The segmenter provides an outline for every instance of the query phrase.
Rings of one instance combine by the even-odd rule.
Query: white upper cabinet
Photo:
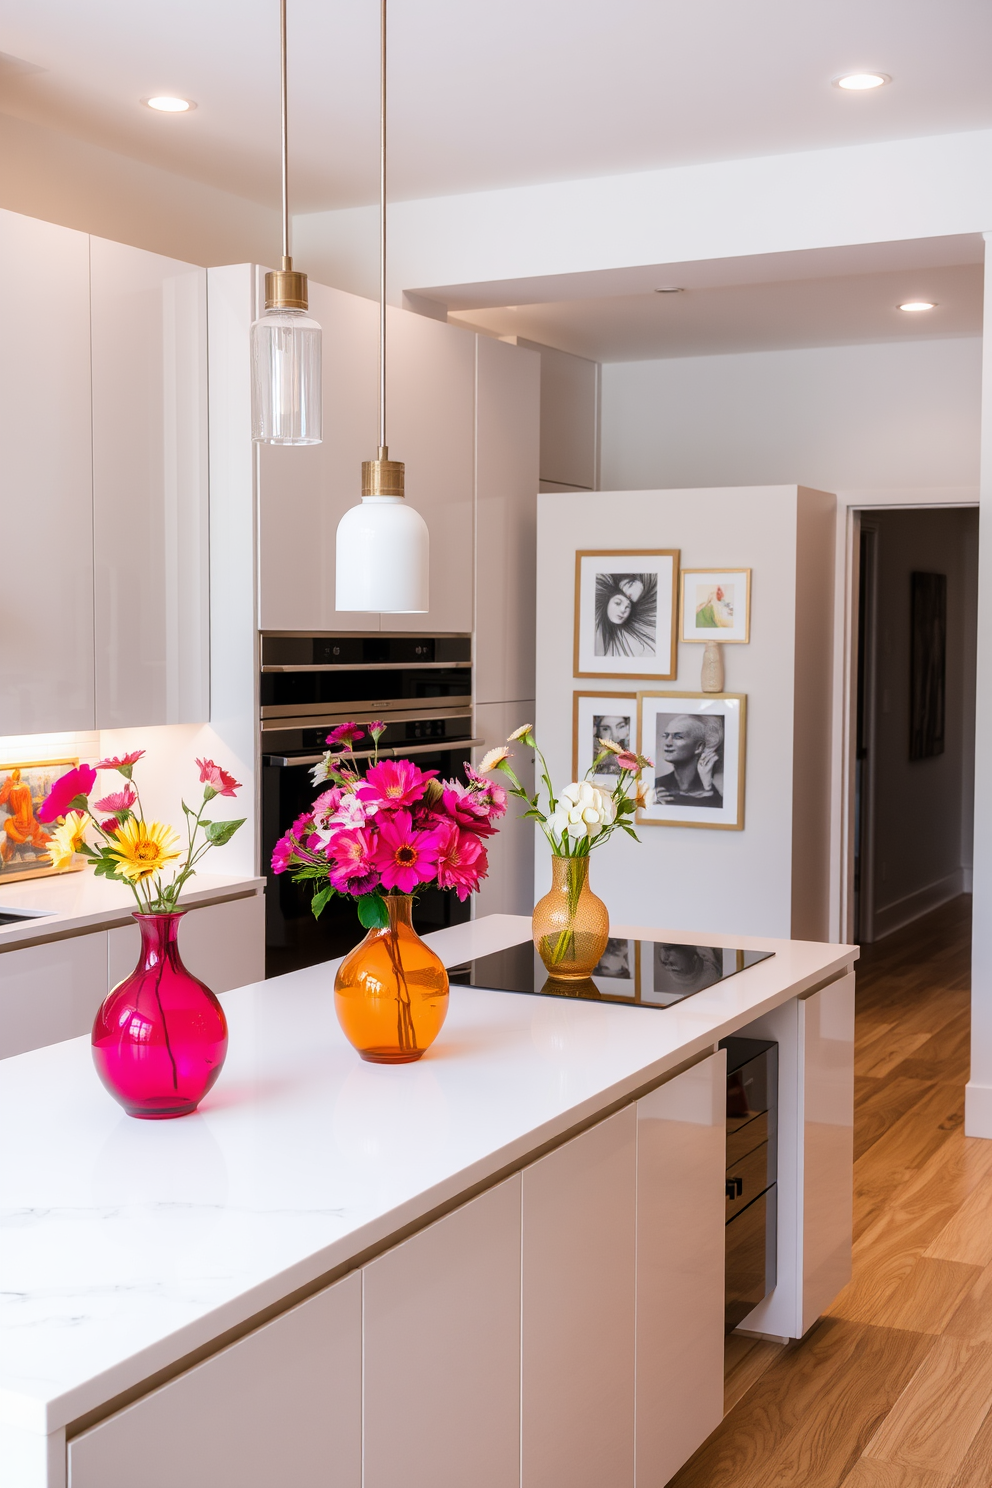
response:
[[[395,308],[387,316],[387,429],[390,458],[406,463],[406,497],[425,519],[430,530],[430,610],[423,614],[383,614],[382,630],[407,631],[469,632],[473,629],[475,382],[475,335],[468,330]]]
[[[378,630],[378,615],[334,611],[335,531],[342,514],[361,499],[361,464],[377,454],[378,308],[374,302],[310,282],[310,312],[322,327],[323,440],[320,445],[303,447],[259,445],[259,627],[265,630]]]
[[[3,532],[0,596],[0,734],[82,730],[94,726],[90,393],[89,240],[85,234],[0,210],[0,312],[4,329],[0,345],[0,520]]]
[[[91,260],[94,562],[95,569],[96,723],[100,728],[200,721],[208,718],[208,613],[206,325],[206,270],[100,238],[91,238]]]

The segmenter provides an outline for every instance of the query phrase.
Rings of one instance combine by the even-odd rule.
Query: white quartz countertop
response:
[[[132,1120],[106,1094],[92,1067],[88,1039],[76,1039],[0,1062],[0,1421],[33,1432],[51,1432],[87,1413],[390,1237],[650,1082],[763,1012],[839,973],[857,957],[857,948],[617,926],[613,934],[773,949],[776,956],[668,1009],[625,1007],[453,986],[447,1021],[435,1045],[414,1065],[388,1067],[364,1064],[346,1042],[334,1017],[334,961],[225,994],[231,1050],[223,1074],[196,1114],[166,1123]],[[529,936],[529,918],[493,916],[428,937],[449,966],[518,942]]]
[[[128,923],[136,906],[133,894],[125,884],[97,877],[88,866],[82,870],[8,883],[0,882],[0,911],[29,912],[32,918],[0,926],[0,953],[31,943]],[[249,893],[261,893],[266,882],[263,878],[197,873],[182,896],[181,906],[187,908]]]

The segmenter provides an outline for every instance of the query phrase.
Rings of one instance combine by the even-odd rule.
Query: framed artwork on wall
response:
[[[727,830],[743,830],[744,822],[746,699],[744,695],[670,692],[638,692],[638,751],[655,760],[654,777],[648,804],[636,814],[637,824],[716,828]]]
[[[749,642],[751,569],[744,568],[715,570],[683,569],[681,577],[681,641],[688,642],[745,643]]]
[[[914,571],[911,575],[911,632],[909,761],[939,756],[945,751],[946,642],[947,579],[945,574]]]
[[[79,871],[84,865],[82,858],[61,869],[53,868],[48,850],[51,825],[37,821],[36,812],[56,779],[78,764],[78,759],[66,759],[37,763],[0,764],[0,884],[67,871]]]
[[[675,680],[677,663],[677,617],[679,550],[616,550],[576,552],[575,589],[574,673],[575,677],[626,677],[644,680]]]
[[[597,693],[575,692],[573,696],[572,780],[582,780],[601,751],[598,740],[605,739],[632,750],[636,746],[637,702],[636,693]],[[595,784],[612,789],[618,781],[620,771],[613,756],[608,756],[589,779]]]

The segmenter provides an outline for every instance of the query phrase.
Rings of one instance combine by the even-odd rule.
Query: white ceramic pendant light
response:
[[[281,269],[265,274],[265,311],[251,326],[250,341],[252,387],[252,436],[255,441],[283,445],[307,445],[321,443],[322,423],[321,366],[321,326],[308,315],[307,275],[293,269],[289,248],[287,52],[286,0],[280,0],[283,255]]]
[[[362,463],[362,502],[346,512],[338,524],[336,539],[336,583],[335,606],[337,610],[394,613],[423,613],[429,610],[429,532],[423,517],[406,502],[404,494],[404,463],[389,459],[386,438],[386,0],[380,0],[380,316],[379,339],[379,445],[377,458]]]

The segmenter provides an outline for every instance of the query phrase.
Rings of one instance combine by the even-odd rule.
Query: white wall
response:
[[[978,337],[610,364],[602,368],[601,487],[610,489],[802,482],[822,489],[977,485],[979,462],[982,342]]]
[[[278,201],[266,206],[24,120],[0,113],[0,207],[203,266],[253,260],[273,263],[280,250],[281,231]]]
[[[975,509],[867,512],[862,523],[877,530],[873,826],[872,896],[874,912],[873,938],[877,939],[971,886],[971,827],[974,793],[974,650],[978,517]],[[911,762],[908,751],[910,706],[910,576],[913,571],[944,573],[947,578],[947,650],[945,744],[943,755]]]
[[[594,853],[590,880],[614,919],[694,930],[789,937],[793,932],[794,781],[809,769],[818,800],[826,797],[826,742],[820,762],[794,750],[796,681],[809,657],[830,647],[830,603],[818,606],[819,633],[801,636],[797,655],[796,605],[798,514],[803,497],[817,510],[830,500],[819,493],[801,493],[793,486],[734,489],[632,491],[604,498],[594,493],[542,494],[538,499],[537,736],[557,784],[572,778],[572,691],[636,693],[636,689],[698,693],[703,646],[679,644],[676,681],[666,683],[572,678],[575,551],[617,547],[620,533],[636,533],[636,548],[680,548],[682,567],[752,567],[751,643],[724,647],[727,692],[748,695],[744,831],[717,831],[686,827],[644,826],[639,845],[619,834]],[[550,849],[536,828],[535,893],[544,894],[550,882]],[[824,696],[819,724],[822,740],[829,739],[829,699]],[[833,546],[822,544],[825,573],[832,572]],[[811,906],[799,904],[800,915],[809,924]],[[801,822],[803,841],[811,835],[809,823]],[[825,903],[817,921],[826,925]],[[825,860],[826,843],[817,846]]]

